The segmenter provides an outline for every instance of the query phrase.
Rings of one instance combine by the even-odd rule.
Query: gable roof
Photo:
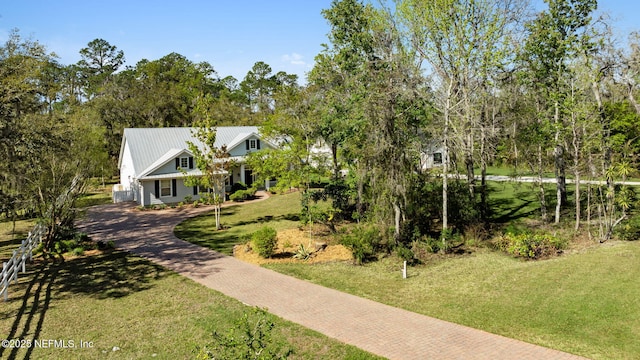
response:
[[[158,169],[181,155],[186,153],[190,156],[194,156],[188,150],[182,149],[171,149],[148,167],[140,173],[139,173],[138,177],[142,178]]]
[[[136,178],[151,169],[155,166],[161,166],[160,161],[165,160],[161,163],[166,163],[170,157],[171,154],[180,153],[184,150],[188,150],[188,142],[191,142],[200,148],[204,148],[204,144],[193,136],[192,132],[197,128],[184,127],[178,128],[174,127],[172,128],[126,128],[124,129],[118,166],[121,166],[123,153],[126,142],[131,153]],[[214,146],[219,147],[231,144],[239,138],[244,138],[251,134],[259,135],[259,129],[255,126],[234,126],[230,127],[216,127],[216,140]]]

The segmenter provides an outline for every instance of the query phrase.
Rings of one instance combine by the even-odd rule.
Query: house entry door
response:
[[[248,186],[246,187],[251,187],[251,186],[253,182],[252,174],[252,170],[245,170],[244,179],[245,177],[245,184]]]

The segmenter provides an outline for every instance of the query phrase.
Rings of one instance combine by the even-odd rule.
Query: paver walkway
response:
[[[549,349],[443,321],[396,308],[320,286],[271,271],[178,239],[173,234],[173,228],[183,220],[207,210],[206,208],[139,212],[130,204],[113,204],[91,208],[86,219],[79,224],[82,231],[89,233],[94,240],[114,241],[117,247],[151,260],[215,290],[253,306],[266,307],[271,313],[372,353],[394,359],[582,359],[577,356]]]

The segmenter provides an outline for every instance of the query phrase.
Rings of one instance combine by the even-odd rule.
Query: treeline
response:
[[[124,127],[158,127],[191,126],[203,116],[212,117],[218,125],[260,125],[273,107],[271,95],[278,87],[297,83],[297,76],[282,72],[274,73],[267,64],[258,61],[241,82],[229,76],[222,79],[208,62],[195,63],[174,52],[156,60],[142,60],[134,66],[124,67],[125,54],[103,39],[92,40],[85,48],[79,49],[81,59],[77,64],[63,65],[40,42],[24,37],[15,29],[0,50],[0,155],[4,160],[0,166],[0,216],[5,219],[36,217],[47,224],[50,230],[46,246],[50,247],[72,230],[74,216],[73,205],[90,178],[110,178],[116,175],[122,134]]]
[[[242,80],[220,76],[207,62],[195,63],[176,53],[124,67],[125,54],[101,38],[80,49],[81,62],[64,66],[37,41],[22,38],[17,30],[0,49],[0,155],[6,159],[0,166],[2,213],[11,219],[26,212],[53,220],[59,212],[53,205],[73,179],[115,175],[122,131],[125,127],[191,126],[206,117],[220,125],[261,125],[264,133],[285,145],[285,151],[263,152],[251,160],[254,173],[263,178],[278,178],[280,186],[310,189],[312,179],[329,176],[332,180],[322,191],[305,191],[305,209],[309,217],[329,224],[340,219],[376,223],[393,230],[388,236],[399,243],[428,233],[462,231],[469,222],[487,223],[492,217],[485,174],[489,165],[502,165],[537,175],[541,220],[559,222],[570,205],[577,229],[583,220],[595,223],[601,239],[608,240],[614,227],[627,216],[634,203],[633,192],[614,183],[637,172],[640,147],[640,108],[635,97],[640,66],[640,36],[630,33],[627,46],[620,47],[611,33],[611,22],[605,17],[596,17],[596,0],[547,0],[545,10],[535,13],[526,0],[403,0],[373,5],[356,0],[335,0],[323,13],[331,27],[327,42],[302,86],[295,75],[274,71],[266,64],[258,61]],[[574,201],[570,204],[566,186],[568,177],[602,180],[604,185],[576,186]],[[441,147],[442,165],[437,171],[425,171],[421,164],[432,149]],[[550,171],[556,177],[556,196],[549,200],[541,180]],[[318,199],[331,199],[333,207],[321,210],[313,204]],[[467,175],[462,182],[449,179],[451,174]],[[319,144],[327,146],[329,153],[313,151]]]
[[[343,218],[383,225],[382,229],[391,229],[388,239],[402,244],[438,233],[443,240],[471,224],[487,224],[492,220],[486,175],[488,166],[498,165],[538,177],[533,190],[538,196],[540,220],[558,223],[563,217],[573,221],[577,230],[584,221],[601,242],[611,238],[614,227],[626,219],[637,202],[633,190],[617,183],[637,173],[640,147],[640,109],[634,96],[638,90],[640,39],[637,34],[629,34],[629,46],[619,47],[611,31],[611,23],[605,15],[596,17],[596,0],[547,0],[544,11],[533,12],[528,1],[512,0],[404,0],[373,5],[356,0],[336,0],[323,14],[331,26],[328,46],[320,53],[304,87],[288,87],[274,93],[273,113],[264,122],[264,132],[289,141],[287,152],[256,154],[252,165],[264,178],[279,177],[281,186],[310,187],[310,180],[325,170],[332,175],[332,182],[322,191],[309,191],[304,207],[310,218],[326,223]],[[432,149],[441,149],[442,167],[426,172],[421,165]],[[548,176],[555,177],[555,197],[549,197],[542,179]],[[312,204],[318,199],[332,199],[333,207],[322,212]],[[320,142],[331,150],[326,159],[312,148]],[[576,180],[573,199],[568,198],[567,176]],[[581,185],[580,180],[597,180],[601,183]],[[326,170],[315,165],[330,164]],[[287,168],[296,170],[283,176]]]

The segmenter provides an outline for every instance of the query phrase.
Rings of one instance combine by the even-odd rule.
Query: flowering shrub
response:
[[[497,245],[501,250],[513,255],[529,259],[537,259],[556,255],[566,248],[567,241],[548,234],[542,234],[520,233],[521,234],[505,233],[498,241]]]

